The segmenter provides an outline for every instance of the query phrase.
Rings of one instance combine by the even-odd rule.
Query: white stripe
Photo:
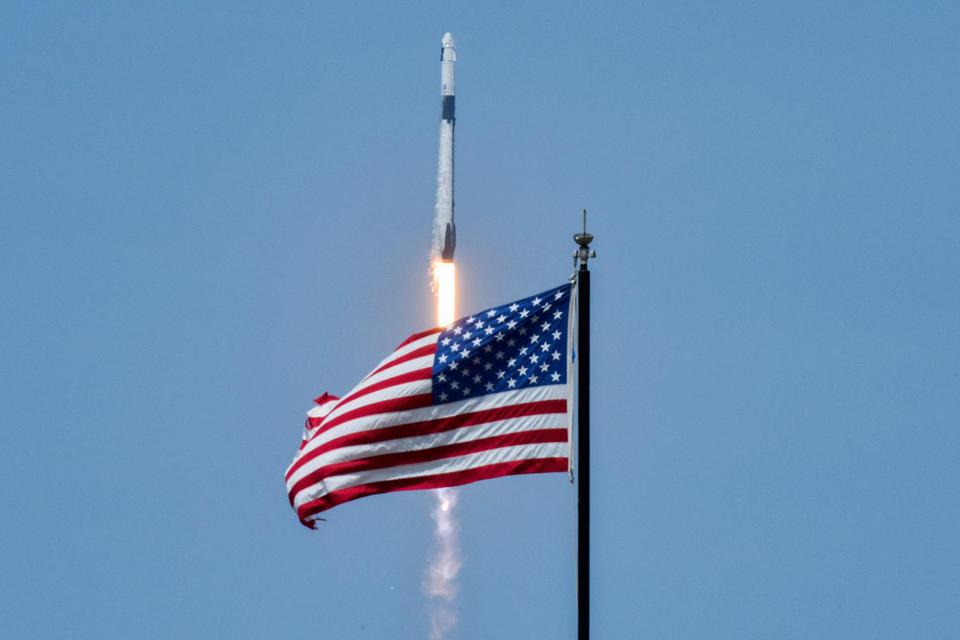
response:
[[[336,403],[340,401],[329,399],[322,404],[312,407],[307,413],[308,418],[318,419],[323,418],[331,412],[336,407]],[[305,428],[304,433],[304,439],[307,440],[313,436],[322,425],[322,421],[312,428]]]
[[[402,374],[422,369],[432,369],[434,357],[433,355],[429,355],[407,361],[396,365],[366,378],[357,385],[344,397],[348,397],[352,394],[369,386]]]
[[[451,473],[506,462],[547,458],[567,458],[567,443],[537,443],[539,444],[510,446],[430,462],[399,466],[331,477],[317,483],[299,494],[294,504],[294,509],[322,497],[332,492],[364,484],[444,473]]]
[[[359,417],[342,423],[329,430],[319,434],[307,444],[294,459],[293,463],[308,452],[334,439],[348,434],[443,418],[463,413],[468,413],[523,403],[567,398],[567,385],[558,384],[539,386],[484,395],[474,398],[406,411],[388,412]]]
[[[399,348],[385,358],[377,365],[371,371],[365,378],[370,376],[373,372],[393,361],[415,350],[435,343],[439,340],[440,332],[438,332],[421,338]]]
[[[307,413],[308,416],[314,418],[319,418],[328,414],[336,405],[339,399],[335,400],[326,400],[323,404],[312,407]]]
[[[484,438],[547,428],[566,428],[566,413],[549,413],[505,419],[471,426],[462,427],[448,431],[404,438],[398,438],[371,443],[341,447],[324,453],[308,462],[296,471],[286,482],[288,493],[299,480],[324,466],[335,463],[387,454],[422,450],[442,446],[472,441]]]
[[[339,417],[348,412],[380,401],[407,397],[415,395],[430,393],[432,386],[432,380],[428,378],[399,384],[374,391],[340,404],[326,417],[324,422],[328,424]]]

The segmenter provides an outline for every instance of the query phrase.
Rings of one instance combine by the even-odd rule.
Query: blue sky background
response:
[[[420,492],[374,497],[336,508],[319,533],[302,528],[287,505],[282,479],[313,395],[346,390],[401,339],[433,321],[427,267],[436,164],[440,36],[450,29],[458,43],[457,211],[463,312],[555,287],[568,275],[579,208],[588,207],[600,257],[594,265],[594,626],[596,638],[948,638],[960,628],[960,198],[960,44],[960,11],[953,3],[396,3],[353,2],[264,5],[253,3],[5,3],[0,11],[0,398],[0,636],[15,638],[426,638],[427,614],[419,585],[431,546],[430,495]],[[574,638],[575,492],[561,474],[484,482],[463,489],[460,624],[452,639]]]

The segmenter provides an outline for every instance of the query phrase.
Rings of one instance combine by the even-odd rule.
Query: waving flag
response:
[[[300,449],[285,475],[289,499],[303,525],[314,527],[321,512],[359,497],[394,491],[448,487],[507,475],[567,471],[569,462],[570,354],[572,285],[567,285],[457,320],[447,328],[434,328],[409,337],[341,399],[324,393],[308,414]]]

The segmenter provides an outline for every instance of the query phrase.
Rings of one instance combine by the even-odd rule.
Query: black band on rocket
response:
[[[451,95],[446,96],[442,96],[442,109],[441,120],[455,120],[455,96]]]

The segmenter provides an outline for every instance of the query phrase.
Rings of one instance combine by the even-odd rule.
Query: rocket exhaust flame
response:
[[[437,327],[448,327],[455,319],[456,281],[455,266],[453,262],[436,262],[433,270],[435,290],[437,294]]]

